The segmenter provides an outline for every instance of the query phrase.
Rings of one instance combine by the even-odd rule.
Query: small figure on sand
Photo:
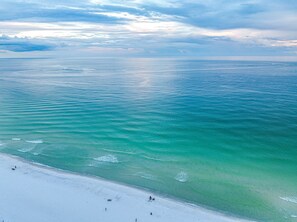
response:
[[[151,196],[149,196],[149,201],[154,201],[156,199]]]

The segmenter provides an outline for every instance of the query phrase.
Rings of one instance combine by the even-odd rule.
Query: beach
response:
[[[30,222],[34,221],[43,222],[74,222],[78,221],[99,222],[114,222],[118,221],[127,222],[187,222],[210,221],[222,222],[241,221],[245,221],[237,218],[234,218],[195,206],[158,196],[149,192],[110,182],[97,178],[93,178],[65,172],[40,165],[29,163],[15,157],[2,154],[0,156],[0,176],[1,180],[0,185],[0,221],[9,222]]]

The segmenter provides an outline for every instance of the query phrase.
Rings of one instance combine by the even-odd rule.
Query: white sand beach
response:
[[[228,216],[199,207],[158,196],[149,192],[110,182],[100,179],[77,175],[33,164],[23,161],[18,158],[2,154],[0,156],[0,222],[11,222],[136,222],[188,222],[211,221],[220,222],[243,221],[237,218],[233,218]],[[149,202],[149,195],[156,199]]]

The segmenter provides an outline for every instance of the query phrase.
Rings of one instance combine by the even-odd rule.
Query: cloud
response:
[[[0,21],[9,21],[18,20],[36,22],[58,22],[77,21],[84,22],[107,23],[113,23],[120,22],[117,18],[104,15],[100,14],[97,14],[98,10],[100,12],[101,10],[94,8],[90,8],[74,7],[63,5],[41,5],[34,3],[15,2],[6,2],[0,3]],[[15,10],[6,10],[9,8],[13,8]]]
[[[139,55],[166,55],[171,56],[188,55],[231,54],[258,55],[262,54],[273,55],[288,55],[296,53],[297,43],[297,2],[292,0],[283,1],[255,0],[240,1],[230,0],[165,0],[161,1],[153,0],[92,0],[86,1],[64,0],[0,0],[0,36],[6,36],[9,40],[0,39],[1,43],[0,49],[18,52],[29,51],[36,51],[75,50],[87,53],[94,52],[104,52],[111,54],[127,52]]]
[[[0,36],[0,50],[4,51],[21,52],[43,51],[45,51],[52,50],[54,47],[52,45],[43,43],[37,44],[39,43],[28,41],[30,40],[24,39],[14,38],[10,38],[6,36]]]

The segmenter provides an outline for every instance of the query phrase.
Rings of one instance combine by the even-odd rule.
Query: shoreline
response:
[[[62,170],[36,163],[28,162],[20,157],[14,156],[8,154],[0,153],[0,176],[1,180],[0,185],[0,221],[8,222],[13,221],[31,222],[33,221],[46,222],[59,221],[67,222],[86,221],[115,222],[119,221],[126,222],[186,222],[211,221],[218,222],[249,221],[211,210],[188,203],[164,197],[155,194],[148,191],[113,182],[97,177],[87,176]],[[156,200],[148,201],[150,196]]]

